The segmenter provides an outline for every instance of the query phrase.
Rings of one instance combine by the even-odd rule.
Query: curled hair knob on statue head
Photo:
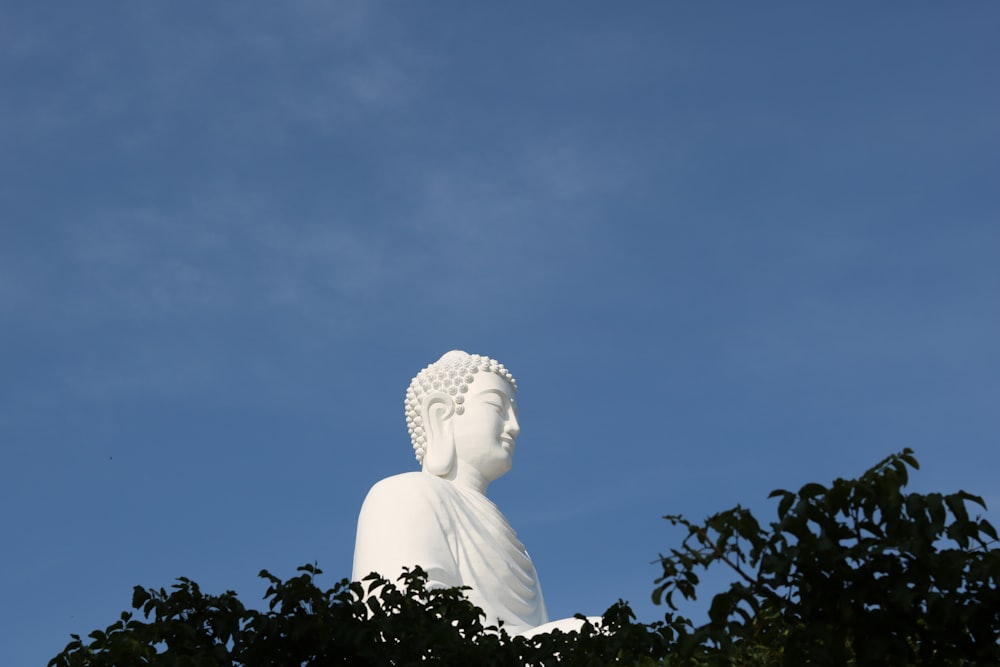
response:
[[[515,392],[517,388],[516,381],[503,364],[493,359],[482,355],[470,354],[460,350],[452,350],[443,355],[439,360],[421,370],[411,382],[407,390],[404,404],[406,421],[417,461],[423,463],[426,452],[426,435],[424,429],[422,410],[422,400],[433,392],[441,392],[451,398],[454,414],[460,417],[464,412],[465,394],[478,373],[483,372],[493,373],[505,380]]]

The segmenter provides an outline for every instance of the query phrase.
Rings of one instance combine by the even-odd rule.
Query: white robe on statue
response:
[[[506,630],[513,635],[546,623],[548,619],[536,571],[523,545],[497,507],[484,495],[425,472],[411,472],[384,479],[373,486],[365,500],[360,513],[354,558],[353,579],[359,580],[374,571],[393,581],[407,567],[418,565],[427,571],[430,587],[470,586],[469,599],[486,612],[486,624],[494,624],[502,618]]]

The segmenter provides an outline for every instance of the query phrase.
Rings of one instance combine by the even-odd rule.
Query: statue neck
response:
[[[489,485],[492,480],[488,480],[485,476],[472,466],[464,465],[460,460],[456,460],[452,469],[444,478],[461,487],[470,490],[475,491],[485,496]]]

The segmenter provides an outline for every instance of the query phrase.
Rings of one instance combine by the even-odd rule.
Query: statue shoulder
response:
[[[382,508],[392,508],[397,511],[402,510],[411,510],[438,499],[447,488],[448,482],[424,472],[417,471],[392,476],[381,480],[374,485],[367,494],[361,512],[376,510]]]
[[[359,580],[371,572],[378,572],[394,580],[402,568],[419,564],[430,576],[430,582],[440,586],[460,585],[449,539],[453,529],[449,509],[451,483],[423,472],[412,472],[398,475],[381,480],[372,487],[362,505],[358,520],[354,556],[353,579]]]

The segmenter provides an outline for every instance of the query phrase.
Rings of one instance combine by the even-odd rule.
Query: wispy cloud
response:
[[[0,104],[0,117],[13,136],[39,141],[87,131],[96,124],[112,123],[115,146],[126,149],[142,148],[168,134],[170,129],[200,116],[216,136],[256,136],[263,130],[274,135],[306,127],[329,134],[343,128],[346,121],[362,119],[369,110],[397,105],[418,89],[421,59],[384,32],[386,23],[377,21],[379,3],[297,1],[280,6],[252,6],[186,14],[184,8],[138,4],[114,15],[102,33],[76,31],[73,13],[42,18],[28,11],[8,14],[1,47],[18,82],[19,95],[6,97]]]
[[[588,229],[599,223],[588,212],[591,202],[608,192],[593,181],[605,179],[599,156],[588,156],[586,146],[573,147],[563,144],[553,149],[525,150],[501,164],[476,163],[441,166],[423,175],[413,208],[396,212],[401,218],[370,222],[331,212],[292,215],[283,211],[284,201],[274,193],[249,193],[220,186],[173,202],[78,212],[75,219],[60,222],[58,242],[48,247],[48,264],[8,263],[1,298],[9,310],[15,304],[20,284],[46,284],[48,306],[86,320],[131,318],[150,319],[256,311],[262,308],[290,308],[305,312],[335,308],[338,301],[384,303],[400,297],[416,280],[422,284],[422,298],[435,299],[466,294],[467,290],[523,287],[574,259],[573,248],[588,244]],[[569,182],[529,185],[538,166],[554,159],[575,164]],[[497,288],[496,271],[487,271],[481,283],[476,281],[483,266],[508,267],[505,282]]]
[[[508,272],[507,284],[538,286],[538,276],[555,272],[574,262],[582,249],[590,248],[596,231],[608,222],[599,212],[599,204],[621,192],[629,182],[628,170],[605,147],[581,135],[567,134],[556,139],[535,141],[531,136],[510,150],[494,156],[462,156],[448,163],[437,162],[421,167],[416,206],[405,218],[406,227],[433,249],[427,260],[447,263],[472,275],[485,258],[517,270]]]
[[[625,159],[617,150],[590,137],[584,128],[564,129],[554,137],[549,137],[525,147],[518,162],[517,169],[520,180],[537,192],[538,196],[558,202],[573,202],[590,200],[620,192],[629,184],[629,176]]]
[[[340,220],[287,220],[267,202],[248,195],[223,194],[197,199],[175,210],[127,209],[107,212],[75,227],[65,244],[69,270],[77,273],[79,287],[87,292],[81,302],[97,309],[119,309],[138,317],[176,316],[194,312],[255,309],[265,305],[310,307],[337,298],[357,299],[373,297],[383,283],[384,249],[379,234]]]

